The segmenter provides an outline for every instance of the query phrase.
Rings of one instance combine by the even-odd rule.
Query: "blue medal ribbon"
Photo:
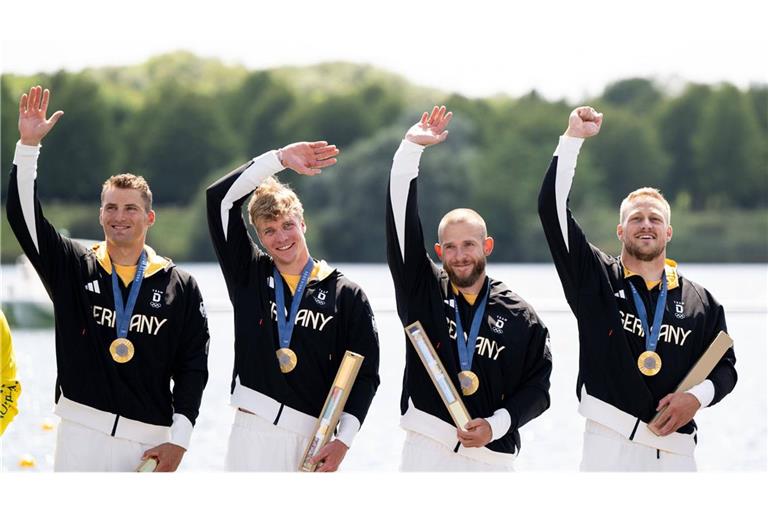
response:
[[[119,286],[116,266],[112,262],[112,288],[114,299],[116,319],[115,323],[117,332],[118,338],[127,338],[127,334],[130,326],[130,322],[135,305],[144,276],[144,274],[147,264],[147,258],[146,251],[142,251],[130,289],[127,303],[124,307],[123,298]]]
[[[488,282],[486,292],[474,313],[469,334],[465,337],[459,311],[458,298],[454,296],[454,308],[457,337],[457,343],[460,365],[462,371],[466,371],[471,370],[477,336],[483,319],[486,306],[490,291],[490,284]]]
[[[644,303],[633,283],[629,282],[632,291],[634,303],[646,338],[646,351],[655,352],[659,337],[659,333],[665,307],[667,294],[667,283],[665,270],[662,274],[662,284],[660,293],[658,297],[652,326],[649,330],[648,318]]]
[[[277,318],[279,342],[281,348],[288,348],[290,343],[300,302],[312,271],[314,264],[311,256],[303,269],[295,292],[288,318],[286,319],[284,315],[285,309],[285,301],[282,276],[275,265],[273,272],[277,310]]]

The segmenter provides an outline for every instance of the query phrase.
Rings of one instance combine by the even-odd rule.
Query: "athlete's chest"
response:
[[[284,283],[275,283],[273,276],[264,276],[259,286],[248,286],[240,290],[236,295],[235,307],[237,315],[243,318],[258,318],[273,330],[277,329],[280,324],[292,330],[292,335],[297,337],[326,335],[335,332],[338,327],[338,292],[335,280],[310,280],[302,290],[292,290]],[[283,292],[280,298],[276,292],[275,285],[282,286]]]
[[[630,287],[626,286],[614,295],[614,299],[618,315],[618,325],[632,345],[645,349],[649,341],[649,334],[656,333],[657,350],[669,354],[688,354],[692,350],[697,351],[706,326],[701,303],[694,298],[686,297],[684,286],[680,286],[668,291],[662,305],[658,304],[663,295],[656,291],[650,292],[643,290],[634,295]]]
[[[464,304],[459,303],[458,312],[456,305],[457,299],[451,297],[443,301],[443,315],[444,325],[443,332],[445,340],[450,347],[450,352],[458,352],[461,344],[473,350],[474,358],[480,365],[501,366],[508,365],[510,360],[519,359],[524,355],[527,342],[526,334],[517,313],[508,309],[491,299],[483,311],[468,307]]]
[[[101,267],[84,274],[77,285],[81,304],[77,305],[103,333],[110,333],[123,326],[131,336],[141,335],[156,338],[170,335],[172,331],[179,329],[183,321],[183,311],[179,311],[178,287],[174,285],[168,274],[164,273],[147,277],[139,282],[133,282],[126,286],[121,283],[114,285],[111,274]],[[116,292],[120,297],[116,300]]]

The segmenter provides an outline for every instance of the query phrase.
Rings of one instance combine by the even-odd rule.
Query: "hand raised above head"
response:
[[[286,146],[277,151],[282,165],[286,168],[290,168],[299,174],[310,175],[315,175],[320,173],[321,169],[337,163],[336,157],[340,151],[335,145],[330,145],[325,141],[318,141],[314,142],[297,142]]]
[[[449,132],[445,130],[453,116],[452,112],[446,112],[446,106],[434,106],[431,113],[424,112],[420,121],[411,127],[406,134],[405,138],[411,142],[424,146],[429,146],[443,142],[447,137]]]
[[[603,114],[596,111],[591,106],[581,106],[573,110],[569,117],[569,125],[565,133],[566,136],[581,138],[589,138],[599,133],[603,119]]]
[[[46,114],[50,98],[50,93],[48,89],[43,90],[40,85],[30,88],[29,93],[22,94],[19,104],[19,119],[18,126],[20,134],[21,144],[37,146],[40,142],[54,126],[63,114],[63,111],[57,111],[50,118],[46,119]]]

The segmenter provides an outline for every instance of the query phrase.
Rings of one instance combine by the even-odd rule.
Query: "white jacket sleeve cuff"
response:
[[[511,418],[509,412],[505,409],[502,408],[495,411],[492,417],[485,418],[491,426],[492,436],[492,441],[495,441],[505,435],[509,430],[511,426]]]
[[[412,178],[418,175],[420,159],[425,147],[407,140],[403,139],[393,158],[393,165],[391,171],[391,178],[396,178],[407,177],[409,182]]]
[[[36,178],[37,163],[40,152],[41,145],[33,146],[25,145],[18,141],[16,145],[13,162],[17,167],[17,171],[20,180],[22,179],[34,181]]]
[[[573,137],[562,135],[559,139],[559,143],[553,155],[562,158],[570,157],[575,160],[585,139],[581,138]]]
[[[708,407],[714,398],[715,391],[713,382],[708,379],[688,390],[687,392],[695,396],[699,401],[701,405],[700,408]]]
[[[173,414],[172,420],[170,442],[185,449],[188,449],[190,442],[193,429],[193,425],[187,417],[181,414]]]
[[[264,181],[269,177],[284,169],[277,155],[277,150],[272,150],[252,159],[252,165],[247,168],[235,181],[225,195],[221,203],[221,211],[222,229],[226,237],[228,229],[229,215],[234,203],[252,192]]]
[[[336,438],[350,448],[353,441],[360,429],[361,425],[358,419],[353,415],[342,411],[339,421]]]

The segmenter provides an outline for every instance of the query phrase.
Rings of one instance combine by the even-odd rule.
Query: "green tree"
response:
[[[687,196],[694,207],[699,208],[703,205],[706,197],[706,191],[702,191],[696,182],[697,178],[697,170],[694,160],[693,139],[701,120],[705,106],[711,93],[711,88],[704,85],[690,84],[681,95],[664,103],[660,112],[657,123],[660,136],[660,141],[671,160],[671,168],[667,178],[663,184],[666,196],[670,202],[688,202],[682,199]]]
[[[646,113],[650,111],[658,105],[662,98],[662,94],[652,81],[644,78],[632,78],[618,81],[608,85],[605,89],[601,100],[614,106],[622,107],[633,111],[637,113]]]
[[[507,102],[501,104],[484,120],[490,122],[493,128],[484,128],[485,137],[473,163],[472,188],[476,209],[485,218],[489,232],[496,240],[495,259],[503,261],[527,261],[549,259],[537,212],[537,199],[544,175],[558,141],[558,136],[564,132],[571,107],[561,103],[548,103],[534,92],[513,103]],[[580,157],[578,185],[571,195],[571,206],[576,209],[585,201],[604,196],[598,175],[588,155]]]
[[[189,261],[216,261],[216,257],[210,237],[208,227],[207,212],[205,188],[223,176],[226,170],[222,170],[219,172],[210,173],[204,181],[204,186],[195,193],[193,201],[189,204],[189,216],[188,221],[199,228],[191,230],[191,238],[189,248],[189,253],[185,259]]]
[[[706,196],[705,207],[712,208],[733,205],[743,208],[754,208],[768,205],[768,175],[765,168],[766,149],[754,108],[748,98],[732,85],[722,85],[710,98],[703,112],[701,122],[693,140],[694,158],[698,173],[695,182],[701,189],[701,194]]]
[[[669,160],[658,139],[658,133],[653,124],[634,113],[611,108],[601,109],[606,116],[600,134],[592,140],[587,142],[594,164],[601,175],[610,204],[618,208],[621,201],[632,190],[646,186],[661,188],[666,181],[669,167]]]
[[[75,74],[62,71],[48,77],[42,76],[39,82],[52,91],[48,114],[63,109],[64,115],[43,141],[44,148],[39,158],[40,196],[45,199],[50,198],[87,201],[97,204],[101,184],[113,171],[116,145],[114,119],[110,104],[106,101],[100,84],[87,77],[83,72]]]
[[[296,96],[287,84],[274,78],[270,72],[258,71],[248,75],[241,86],[225,96],[224,100],[227,105],[227,121],[236,137],[235,141],[238,145],[239,152],[244,158],[256,156],[267,150],[279,147],[289,142],[281,139],[283,135],[278,128],[281,121],[296,105]]]
[[[768,132],[768,85],[764,84],[754,84],[747,90],[747,95],[753,106],[756,116],[756,118],[763,132],[764,137]]]
[[[18,98],[14,98],[15,94],[11,94],[11,88],[8,82],[7,76],[1,76],[0,81],[0,166],[3,169],[0,190],[4,201],[7,195],[7,186],[9,175],[5,170],[10,168],[15,150],[15,144],[19,137],[17,125],[18,121]]]
[[[183,205],[191,202],[199,188],[207,185],[201,182],[213,169],[224,167],[236,157],[234,135],[224,121],[215,98],[188,91],[171,81],[159,87],[133,120],[126,146],[130,151],[122,162],[123,168],[143,175],[148,179],[158,202]]]
[[[349,147],[355,142],[370,136],[383,127],[388,126],[397,119],[401,112],[403,103],[399,92],[385,89],[375,84],[366,84],[345,93],[328,95],[318,94],[297,103],[295,108],[283,119],[279,121],[280,130],[286,140],[326,140],[343,149]]]

